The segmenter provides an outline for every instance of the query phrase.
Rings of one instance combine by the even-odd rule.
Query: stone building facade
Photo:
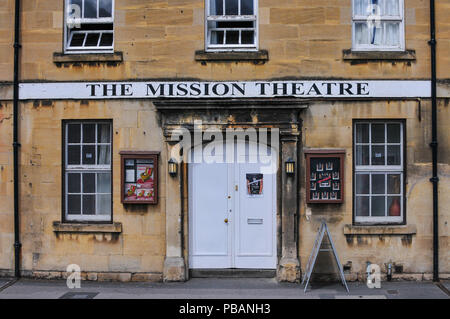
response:
[[[189,0],[152,0],[78,1],[22,0],[20,29],[19,162],[20,263],[22,276],[63,278],[70,263],[80,265],[83,279],[135,281],[186,280],[200,269],[267,269],[283,281],[298,281],[304,271],[321,220],[326,220],[348,280],[364,280],[368,262],[379,265],[384,276],[390,263],[394,278],[430,280],[433,272],[433,232],[431,132],[430,57],[430,6],[426,0],[332,0],[255,0],[227,1]],[[177,160],[178,174],[169,174],[169,162],[179,144],[173,132],[194,132],[200,120],[202,129],[224,134],[227,129],[277,129],[276,172],[264,177],[264,194],[254,197],[244,184],[256,168],[231,164],[224,170]],[[13,78],[14,50],[14,0],[0,0],[0,275],[14,274]],[[444,0],[436,0],[437,82],[439,209],[439,277],[450,277],[449,231],[450,151],[449,71],[450,67],[450,4]],[[153,169],[157,203],[130,204],[123,201],[126,173],[121,152],[150,152],[158,157]],[[312,177],[307,154],[344,154],[338,188],[341,203],[310,203],[314,187],[322,187]],[[361,26],[371,4],[381,9],[380,25]],[[335,271],[332,258],[319,256],[317,272],[327,278]],[[67,6],[80,4],[80,19],[70,20],[76,9],[66,13]],[[74,151],[82,160],[71,164],[68,153],[81,146],[87,151]],[[274,207],[267,215],[256,217],[260,199],[263,207]],[[207,209],[222,210],[216,213],[220,221],[208,219]],[[91,177],[95,176],[94,190],[81,190]],[[230,20],[223,19],[220,3],[229,9]],[[294,173],[287,173],[285,162],[294,162]],[[234,210],[225,224],[221,221],[228,210]],[[269,227],[251,233],[260,223]],[[82,27],[67,27],[72,22]]]

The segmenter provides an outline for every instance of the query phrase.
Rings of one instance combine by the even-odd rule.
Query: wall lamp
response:
[[[295,173],[295,161],[293,159],[289,158],[285,161],[285,170],[287,175],[294,175]]]
[[[178,168],[178,164],[172,157],[168,162],[168,172],[170,176],[175,177],[177,174]]]

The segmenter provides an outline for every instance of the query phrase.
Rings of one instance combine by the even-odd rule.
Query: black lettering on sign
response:
[[[164,96],[164,84],[159,84],[157,88],[156,89],[152,86],[154,85],[150,83],[148,84],[147,85],[147,96],[154,95],[158,95],[157,92],[159,89],[159,94],[160,96]],[[151,91],[151,95],[150,93]]]

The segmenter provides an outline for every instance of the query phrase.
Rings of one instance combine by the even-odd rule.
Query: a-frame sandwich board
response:
[[[317,234],[311,254],[308,260],[307,266],[305,272],[302,282],[302,286],[306,281],[304,292],[306,292],[315,264],[319,251],[332,251],[338,266],[340,278],[348,293],[349,291],[340,261],[331,236],[329,230],[325,221],[322,221],[321,225]],[[331,245],[331,249],[320,249],[325,234],[326,234]]]

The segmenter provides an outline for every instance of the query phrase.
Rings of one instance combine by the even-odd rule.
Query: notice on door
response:
[[[255,173],[248,173],[246,174],[247,188],[247,193],[249,196],[253,196],[262,195],[263,193],[263,174]]]

